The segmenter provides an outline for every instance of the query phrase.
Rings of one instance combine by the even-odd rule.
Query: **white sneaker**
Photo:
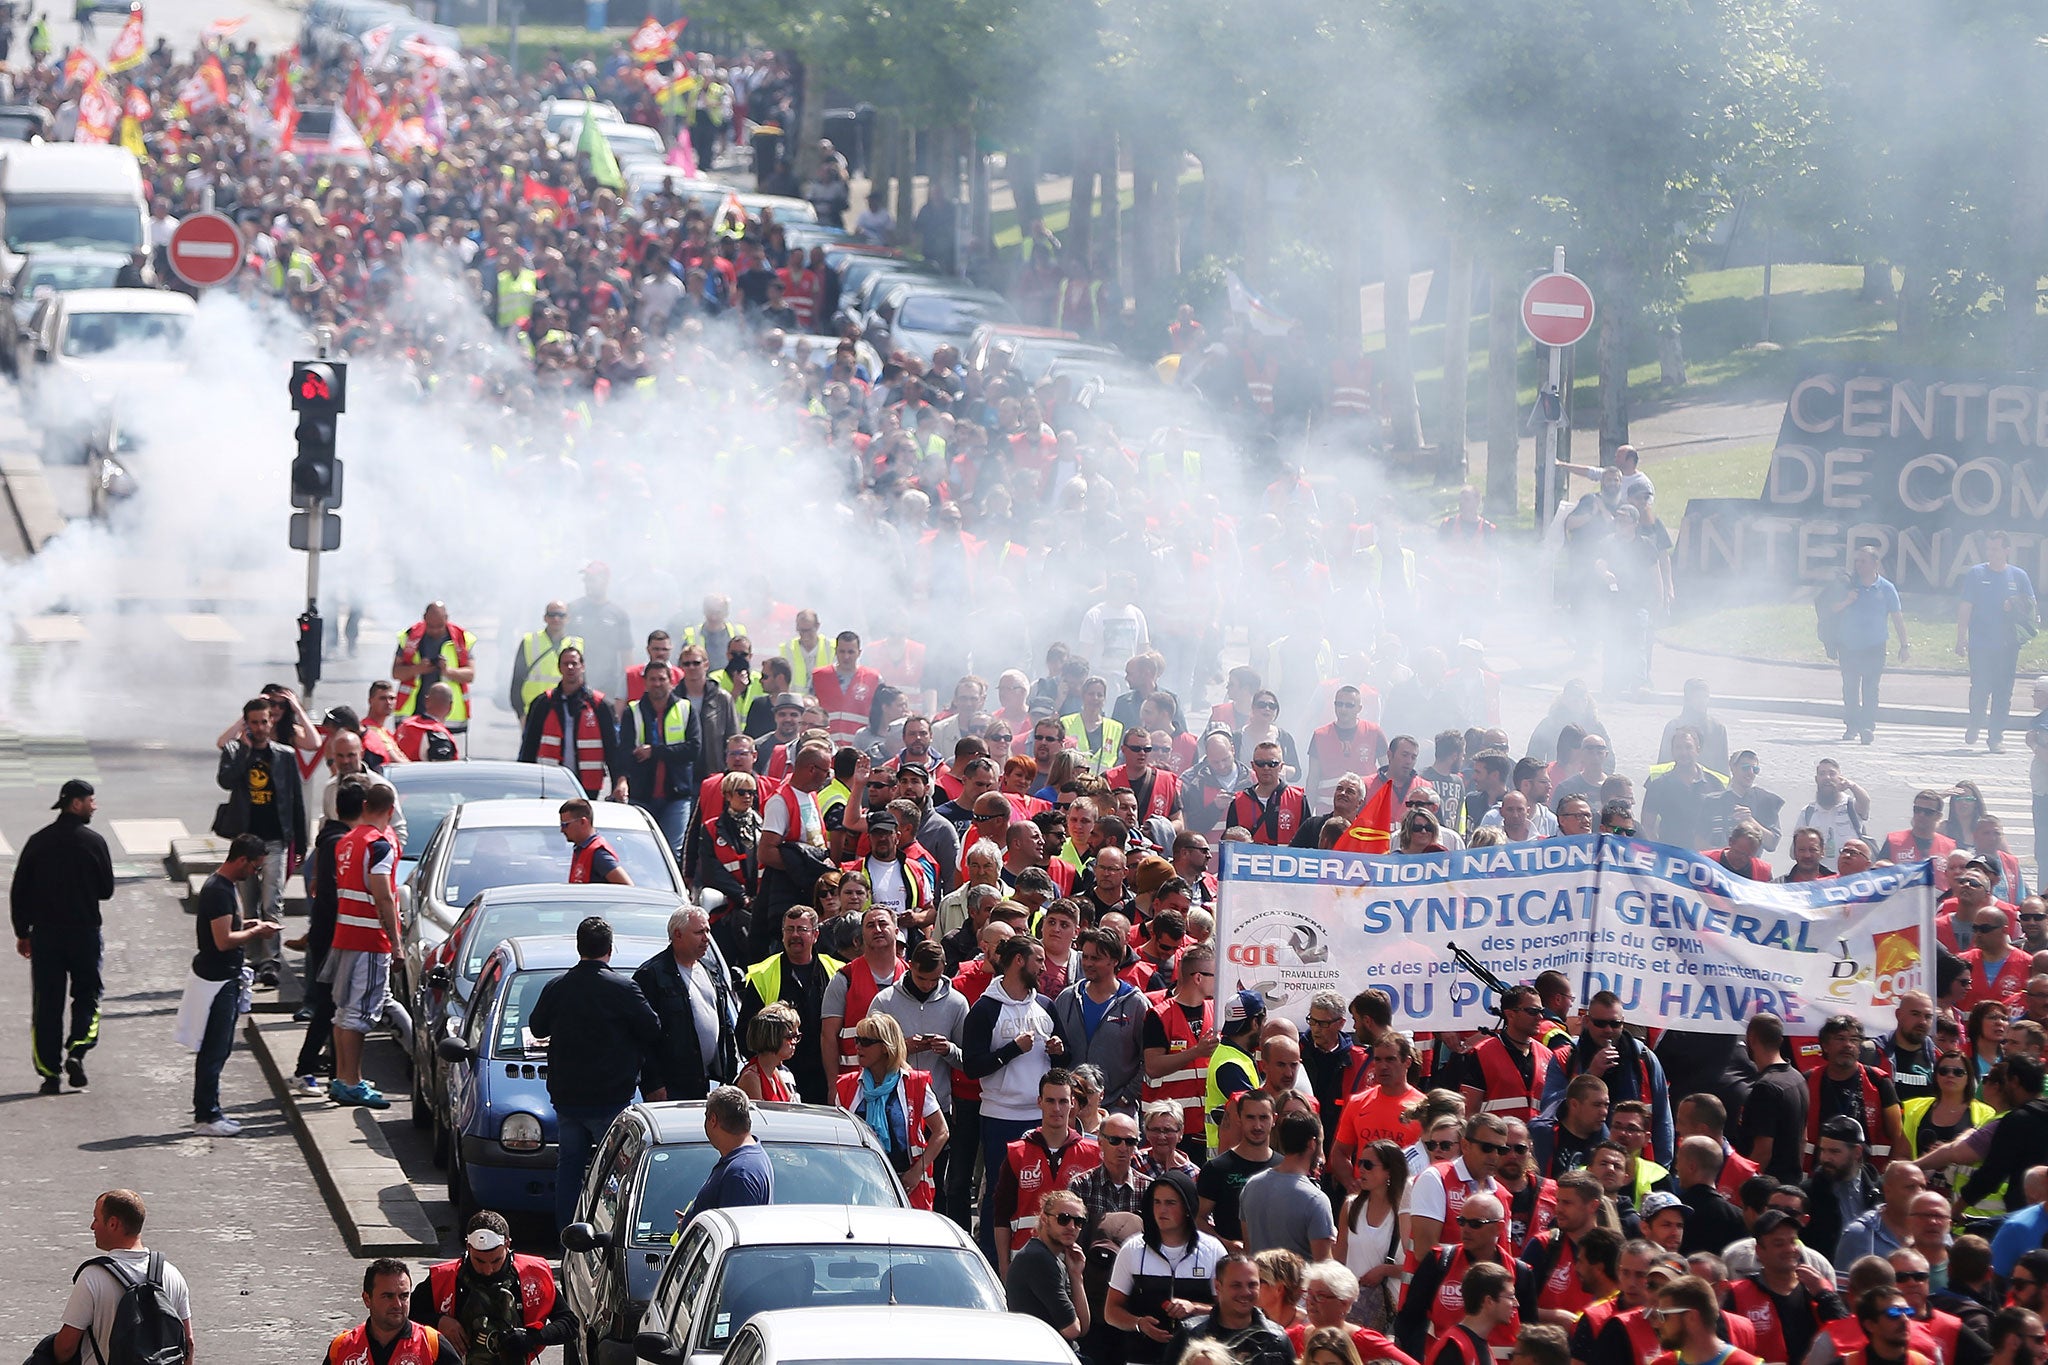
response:
[[[216,1137],[232,1137],[241,1133],[241,1125],[230,1119],[222,1118],[206,1123],[195,1123],[193,1128],[194,1134]]]
[[[314,1097],[320,1097],[326,1094],[326,1083],[321,1077],[313,1075],[307,1075],[298,1078],[298,1092],[304,1095]]]

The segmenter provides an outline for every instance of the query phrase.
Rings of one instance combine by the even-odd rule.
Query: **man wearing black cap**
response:
[[[1878,1204],[1881,1197],[1880,1185],[1865,1160],[1866,1134],[1858,1120],[1841,1114],[1821,1121],[1813,1174],[1803,1182],[1810,1216],[1802,1237],[1805,1243],[1833,1261],[1844,1228]]]
[[[843,831],[857,839],[864,830],[870,843],[867,856],[848,866],[867,874],[874,903],[895,913],[900,927],[918,937],[931,927],[936,917],[936,896],[925,869],[905,858],[901,850],[901,825],[896,815],[888,809],[866,812],[861,801],[848,801],[842,821]]]
[[[32,981],[32,1058],[43,1081],[40,1094],[56,1094],[61,1090],[60,1069],[77,1089],[89,1083],[81,1059],[97,1042],[103,948],[100,903],[113,897],[114,883],[110,855],[103,837],[88,827],[97,802],[92,784],[75,779],[65,782],[53,807],[59,814],[53,822],[30,837],[19,853],[11,888],[11,911],[18,955],[30,961]],[[71,1000],[70,1031],[64,1031],[64,1002],[67,984]]]

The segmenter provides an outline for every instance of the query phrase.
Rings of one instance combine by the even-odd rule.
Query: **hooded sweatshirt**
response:
[[[1009,995],[999,976],[967,1013],[963,1043],[966,1076],[982,1080],[982,1117],[1014,1121],[1035,1121],[1041,1117],[1037,1102],[1039,1079],[1053,1066],[1044,1044],[1056,1028],[1046,1000],[1034,992],[1020,998]],[[1016,1038],[1028,1030],[1037,1036],[1028,1051],[1018,1045]]]

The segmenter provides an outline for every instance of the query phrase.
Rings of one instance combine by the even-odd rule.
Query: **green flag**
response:
[[[577,150],[578,158],[587,158],[590,176],[599,184],[617,190],[624,191],[625,181],[608,141],[596,117],[594,103],[587,103]]]

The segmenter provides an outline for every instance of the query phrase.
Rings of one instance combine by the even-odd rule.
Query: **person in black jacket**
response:
[[[2024,1178],[2027,1170],[2037,1163],[2041,1152],[2048,1149],[2048,1099],[2041,1098],[2044,1073],[2043,1063],[2022,1053],[2006,1057],[2008,1092],[2014,1096],[2036,1096],[1997,1119],[1987,1156],[1965,1183],[1956,1207],[1969,1208],[2004,1183],[2008,1209],[2025,1207]]]
[[[39,1093],[56,1094],[61,1090],[60,1068],[78,1089],[89,1083],[81,1059],[97,1042],[102,981],[103,941],[100,903],[113,897],[114,883],[110,855],[103,837],[88,827],[97,802],[92,784],[76,778],[64,783],[54,807],[58,818],[29,838],[19,853],[9,895],[17,952],[32,965],[32,1060],[43,1080]],[[64,1004],[67,986],[71,1001],[70,1032],[64,1030]]]
[[[1694,1135],[1679,1142],[1674,1171],[1680,1191],[1679,1197],[1688,1212],[1680,1250],[1683,1255],[1705,1250],[1718,1256],[1727,1245],[1749,1234],[1740,1210],[1720,1192],[1717,1185],[1726,1158],[1718,1139]]]
[[[638,967],[632,979],[660,1019],[661,1035],[648,1060],[641,1088],[650,1099],[702,1099],[716,1085],[732,1082],[739,1073],[739,1057],[736,1039],[738,984],[712,937],[708,913],[700,907],[688,904],[674,911],[668,922],[669,946]]]
[[[626,770],[630,803],[647,810],[655,819],[672,849],[680,859],[693,803],[697,795],[697,759],[701,741],[698,711],[673,692],[672,675],[666,663],[650,661],[643,670],[645,696],[626,708],[619,720],[618,745]],[[681,711],[672,724],[680,733],[670,734],[672,713]]]
[[[216,783],[228,795],[212,831],[224,839],[248,832],[264,839],[267,852],[258,874],[240,883],[244,915],[282,924],[282,891],[289,858],[302,858],[309,845],[308,817],[295,751],[276,739],[276,714],[270,698],[257,696],[244,704],[241,734],[222,745],[217,765]],[[275,989],[279,981],[278,937],[254,940],[248,955],[257,986]]]
[[[558,652],[557,662],[562,682],[539,697],[529,706],[523,726],[517,761],[529,763],[540,762],[540,750],[552,718],[561,744],[559,754],[549,760],[575,774],[587,796],[594,800],[609,792],[614,800],[626,799],[628,791],[626,752],[621,747],[612,707],[604,704],[604,695],[585,685],[585,659],[581,650],[569,645]],[[603,756],[601,772],[590,778],[581,770],[577,739],[581,715],[586,708],[590,711]]]
[[[1866,1160],[1866,1135],[1860,1122],[1846,1115],[1836,1115],[1821,1121],[1813,1174],[1803,1184],[1810,1218],[1799,1239],[1832,1261],[1844,1229],[1856,1217],[1878,1205],[1882,1191]],[[2034,1073],[2038,1084],[2040,1073],[2038,1065]]]
[[[661,1040],[661,1022],[636,983],[608,967],[614,941],[611,926],[602,917],[589,916],[579,924],[576,937],[580,963],[541,989],[528,1018],[529,1032],[548,1043],[548,1090],[556,1111],[559,1137],[555,1195],[557,1229],[570,1224],[591,1152],[615,1116],[630,1102],[643,1071]]]

